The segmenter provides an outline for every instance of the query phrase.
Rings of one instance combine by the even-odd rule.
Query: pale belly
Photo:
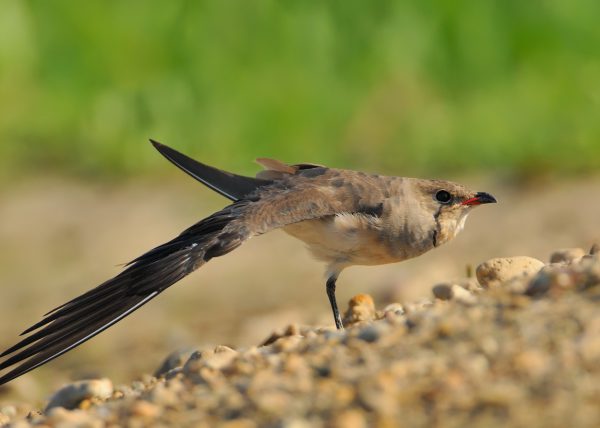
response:
[[[323,219],[309,220],[289,225],[283,228],[285,232],[305,242],[311,252],[317,259],[342,267],[353,265],[374,265],[391,263],[400,261],[406,258],[395,255],[388,244],[382,236],[381,230],[374,220],[365,216],[349,214],[342,214]]]

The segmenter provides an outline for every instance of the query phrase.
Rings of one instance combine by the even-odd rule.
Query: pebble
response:
[[[144,419],[153,419],[157,417],[161,414],[161,408],[157,405],[144,400],[136,400],[131,407],[131,411],[132,415],[140,417]]]
[[[473,275],[474,276],[459,279],[452,282],[454,284],[458,285],[467,290],[473,293],[476,293],[483,290],[483,289],[477,280],[477,278]]]
[[[453,284],[451,288],[453,299],[464,304],[471,305],[476,303],[477,299],[475,295],[468,290],[459,285]]]
[[[277,352],[291,352],[297,349],[302,342],[304,337],[300,335],[294,335],[292,336],[288,336],[282,337],[276,340],[272,345]]]
[[[144,394],[144,398],[151,402],[159,405],[165,407],[175,407],[178,403],[179,400],[177,392],[181,388],[179,383],[175,384],[171,383],[169,388],[164,383],[160,383],[151,389],[149,393]]]
[[[215,370],[221,370],[228,366],[238,354],[235,350],[226,346],[218,346],[214,351],[213,355],[208,355],[204,360],[205,366]]]
[[[45,409],[45,413],[56,407],[62,407],[66,409],[75,409],[84,400],[92,398],[105,399],[109,398],[113,392],[113,384],[109,379],[103,378],[104,379],[85,380],[76,382],[68,385],[58,390],[50,399],[48,404]]]
[[[310,328],[306,327],[301,327],[295,324],[289,324],[285,329],[281,330],[277,330],[273,332],[270,336],[261,343],[261,346],[268,346],[276,341],[280,338],[288,336],[294,336],[301,335],[305,336],[310,333]]]
[[[566,270],[552,266],[547,266],[540,271],[531,281],[525,290],[525,294],[529,296],[538,297],[546,294],[552,291],[554,295],[574,286],[574,279]]]
[[[17,414],[17,410],[15,406],[9,405],[4,406],[0,407],[0,415],[3,415],[10,418],[14,418]]]
[[[361,412],[357,410],[347,410],[335,416],[332,422],[332,427],[337,428],[367,428],[367,423],[365,415]]]
[[[581,263],[567,266],[561,265],[551,265],[544,268],[532,279],[527,288],[525,294],[531,296],[537,297],[549,294],[553,297],[559,297],[570,289],[576,289],[582,291],[587,291],[600,297],[600,259],[595,256],[585,256],[591,258],[584,258]]]
[[[62,407],[53,407],[47,414],[47,420],[53,426],[64,428],[71,427],[99,428],[104,426],[104,423],[100,420],[95,418],[89,413],[79,409],[69,410]]]
[[[482,286],[487,288],[497,286],[510,280],[517,277],[535,275],[545,264],[541,261],[534,258],[523,256],[518,257],[496,258],[491,259],[479,265],[476,270],[476,274],[478,281]]]
[[[357,336],[357,338],[358,338],[366,342],[371,343],[375,342],[379,339],[380,335],[379,329],[374,325],[371,324],[366,326],[360,330]]]
[[[39,411],[32,411],[28,412],[26,417],[27,421],[32,422],[30,423],[36,424],[41,421],[41,420],[43,417],[43,413]]]
[[[474,294],[467,289],[460,285],[456,284],[445,283],[443,284],[439,284],[433,287],[432,290],[433,295],[437,298],[444,301],[453,300],[466,304],[474,304],[477,300]]]
[[[565,263],[567,264],[579,262],[586,253],[582,248],[564,248],[566,249],[555,250],[551,255],[550,259],[550,263]]]
[[[348,308],[343,317],[343,323],[345,327],[356,323],[374,320],[376,315],[375,307],[373,299],[371,296],[364,294],[359,294],[350,299],[348,304]]]
[[[451,284],[438,284],[432,288],[432,292],[435,297],[441,300],[451,300],[453,296],[452,288]]]
[[[166,375],[170,371],[182,367],[189,358],[195,350],[191,349],[184,349],[175,351],[169,355],[167,357],[162,363],[159,368],[155,371],[154,376],[159,377]]]
[[[405,311],[404,307],[401,304],[397,303],[393,303],[388,305],[383,309],[382,318],[388,314],[392,314],[398,316],[404,315]]]

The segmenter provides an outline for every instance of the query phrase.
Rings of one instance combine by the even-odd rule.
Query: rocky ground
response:
[[[85,380],[67,385],[54,393],[42,410],[23,403],[0,407],[0,424],[15,427],[93,427],[114,426],[341,427],[392,426],[463,427],[467,426],[600,427],[600,255],[596,246],[588,252],[578,249],[555,251],[549,264],[527,257],[492,259],[478,266],[473,277],[434,286],[431,299],[404,305],[392,304],[378,311],[369,295],[356,295],[349,303],[345,316],[346,331],[291,325],[273,333],[260,345],[237,349],[224,346],[174,352],[155,373],[131,384],[114,386],[109,379]]]

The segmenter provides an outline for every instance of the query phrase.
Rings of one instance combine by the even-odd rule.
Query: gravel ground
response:
[[[76,382],[56,391],[42,410],[23,403],[0,407],[0,423],[19,428],[28,426],[89,427],[117,426],[338,427],[392,426],[463,427],[467,426],[504,427],[600,427],[600,255],[596,246],[589,253],[576,249],[556,251],[548,264],[524,257],[493,259],[478,266],[476,277],[435,285],[431,299],[404,305],[392,304],[377,311],[369,295],[356,295],[349,303],[345,316],[346,331],[291,325],[273,333],[263,343],[235,350],[226,346],[173,352],[156,372],[130,384],[115,386],[108,378]]]

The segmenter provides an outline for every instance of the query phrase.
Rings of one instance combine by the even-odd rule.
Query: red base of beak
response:
[[[462,205],[473,206],[490,203],[495,203],[497,202],[495,198],[491,195],[489,193],[483,192],[477,192],[474,198],[470,198],[462,202]]]

